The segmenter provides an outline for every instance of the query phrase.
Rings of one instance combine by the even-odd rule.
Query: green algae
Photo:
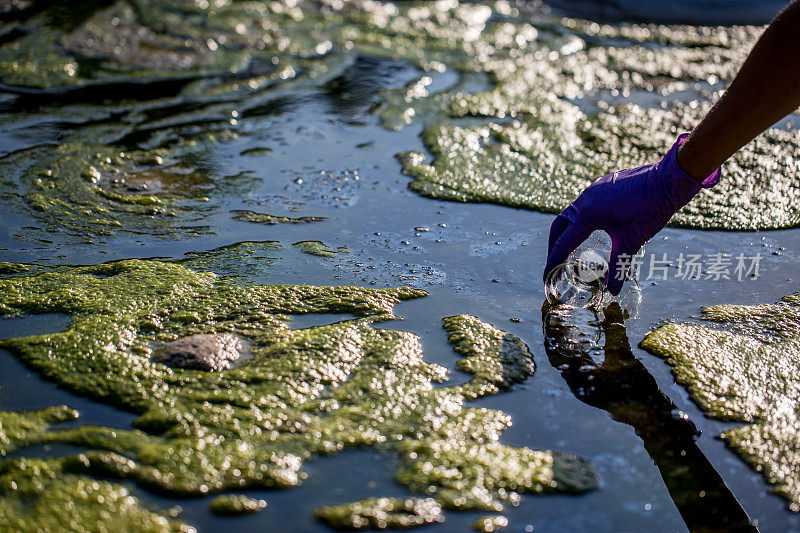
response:
[[[56,147],[36,147],[11,154],[0,161],[0,166],[8,182],[22,188],[25,202],[36,216],[50,226],[73,235],[108,234],[121,229],[134,232],[148,231],[154,234],[171,234],[179,228],[176,221],[181,213],[183,222],[202,213],[208,191],[215,188],[209,177],[202,172],[184,166],[180,159],[195,148],[191,143],[169,150],[137,151],[126,152],[112,149],[103,145],[92,145],[81,143],[63,143]],[[180,202],[184,198],[196,200],[187,204]]]
[[[347,248],[341,247],[335,249],[330,247],[321,241],[300,241],[292,244],[305,253],[327,258],[333,257],[337,254],[342,253],[348,253],[349,251]]]
[[[47,92],[99,88],[135,94],[140,84],[164,88],[164,94],[179,88],[176,98],[160,95],[144,102],[61,107],[80,124],[66,133],[64,139],[94,152],[118,154],[127,150],[113,144],[135,138],[146,153],[194,138],[201,146],[179,149],[192,152],[238,136],[237,123],[252,111],[262,109],[271,89],[290,82],[300,87],[321,87],[349,66],[357,54],[410,62],[423,72],[405,88],[380,91],[382,101],[375,110],[388,128],[399,129],[414,122],[426,125],[425,142],[436,159],[425,166],[417,154],[405,160],[404,170],[415,178],[410,188],[426,196],[459,201],[485,201],[550,212],[560,211],[595,178],[617,168],[657,161],[678,133],[695,125],[720,86],[730,81],[761,30],[747,25],[723,28],[637,24],[609,25],[520,11],[509,3],[405,2],[399,5],[362,0],[309,2],[284,1],[187,4],[181,1],[121,0],[105,7],[88,9],[69,24],[53,24],[47,8],[24,19],[24,30],[0,47],[0,82]],[[751,230],[790,227],[800,225],[798,152],[800,142],[794,133],[771,128],[725,164],[725,178],[716,188],[705,191],[673,218],[673,224],[690,227]],[[3,167],[4,175],[18,174],[25,203],[55,231],[60,217],[80,236],[139,230],[150,225],[175,227],[193,211],[205,212],[199,202],[180,210],[175,204],[175,189],[152,194],[137,188],[136,177],[121,189],[102,182],[91,187],[60,173],[38,183],[40,168],[27,168],[31,160],[49,159],[51,150],[41,147],[5,157],[23,170]],[[438,72],[457,70],[459,78],[451,87],[431,94],[429,89]],[[662,106],[609,103],[609,94],[646,102],[655,98]],[[206,182],[206,192],[195,190],[189,198],[213,198],[226,190]],[[112,173],[130,171],[113,157],[107,168]],[[188,182],[162,173],[154,182]],[[153,176],[140,176],[139,184],[153,184]],[[200,176],[199,170],[187,166],[188,173]]]
[[[382,101],[373,111],[381,117],[382,124],[385,128],[393,130],[400,130],[409,124],[421,122],[426,125],[437,123],[447,118],[447,106],[458,96],[469,91],[472,85],[476,85],[482,82],[482,77],[476,74],[463,73],[455,85],[443,91],[431,93],[428,87],[433,83],[435,72],[425,74],[402,89],[387,89],[379,92]]]
[[[9,275],[22,273],[28,271],[28,266],[22,264],[3,261],[0,264],[0,275]]]
[[[456,127],[445,120],[426,129],[423,140],[434,156],[433,164],[424,164],[421,153],[403,155],[403,170],[414,178],[410,189],[427,196],[456,201],[490,202],[556,213],[568,205],[592,180],[617,168],[626,168],[657,161],[681,131],[689,131],[702,117],[716,95],[706,92],[686,103],[671,95],[695,82],[712,83],[730,81],[758,34],[759,28],[704,28],[624,25],[618,28],[570,19],[559,21],[558,38],[548,32],[553,29],[553,21],[538,21],[540,29],[507,22],[487,26],[480,39],[482,55],[472,59],[473,70],[488,73],[495,87],[483,92],[434,95],[435,104],[454,117],[518,117],[513,123],[494,121],[482,126]],[[738,153],[724,168],[726,178],[718,186],[703,193],[673,218],[673,225],[711,229],[769,229],[800,225],[797,198],[800,191],[800,174],[796,154],[800,152],[800,142],[794,133],[772,128]],[[429,79],[424,77],[402,90],[385,94],[387,110],[384,122],[394,129],[411,122],[416,114],[414,102],[430,100],[425,86]],[[602,90],[616,92],[645,91],[664,101],[663,108],[648,109],[634,105],[606,105]],[[587,96],[598,99],[597,110],[585,111],[572,101]],[[756,177],[767,173],[779,181],[777,194],[771,184]],[[454,54],[473,52],[466,46]],[[426,125],[430,112],[422,111]],[[520,41],[515,51],[515,32]]]
[[[78,69],[78,64],[74,59],[58,53],[57,36],[49,32],[33,32],[0,47],[0,79],[9,85],[26,86],[34,85],[40,87],[47,88],[68,85],[74,83]]]
[[[481,321],[474,316],[459,315],[444,318],[444,328],[449,332],[448,339],[455,351],[465,357],[457,362],[456,368],[475,376],[468,384],[463,387],[462,392],[469,399],[510,389],[513,384],[524,382],[535,370],[533,359],[526,345],[518,338]]]
[[[695,325],[670,324],[659,328],[645,337],[640,346],[666,359],[679,382],[687,386],[695,400],[715,418],[746,423],[722,434],[727,443],[774,486],[776,492],[789,500],[789,509],[800,512],[800,382],[797,378],[800,368],[800,343],[798,339],[800,309],[796,293],[778,304],[747,306],[718,306],[703,308],[703,317],[723,325],[727,329],[716,329]]]
[[[419,153],[411,153],[401,156],[404,171],[416,179],[408,186],[414,191],[426,196],[454,201],[490,202],[517,207],[525,207],[556,213],[592,181],[585,176],[593,176],[588,172],[570,172],[562,159],[563,153],[557,148],[559,141],[555,132],[547,139],[537,135],[535,148],[528,152],[516,151],[509,144],[498,141],[496,137],[499,127],[464,127],[440,125],[425,130],[424,139],[435,159],[433,164],[426,164],[424,156]],[[544,172],[554,177],[554,186],[545,186],[544,182],[549,179]],[[581,164],[586,165],[592,161],[587,157]]]
[[[410,332],[376,329],[371,323],[391,318],[395,303],[426,294],[411,288],[373,289],[350,287],[233,286],[210,272],[190,270],[184,264],[145,260],[130,260],[91,266],[66,268],[0,280],[0,310],[3,314],[68,313],[73,319],[65,332],[0,341],[0,346],[18,355],[30,367],[69,390],[138,413],[132,430],[88,426],[44,432],[40,423],[22,427],[13,414],[2,418],[9,445],[64,443],[90,448],[87,452],[65,459],[84,475],[132,480],[151,490],[182,495],[197,495],[234,489],[291,487],[303,481],[303,461],[352,447],[391,445],[402,455],[398,479],[415,490],[432,494],[448,508],[502,508],[502,502],[518,500],[517,492],[586,491],[596,486],[594,476],[585,461],[565,455],[499,444],[500,432],[510,424],[510,417],[500,411],[465,406],[465,401],[495,392],[525,378],[534,369],[522,342],[470,316],[447,318],[452,340],[468,362],[463,369],[474,374],[474,383],[436,388],[433,383],[446,381],[445,368],[423,361],[420,340]],[[219,373],[169,368],[150,360],[155,345],[193,334],[234,334],[248,341],[253,356],[242,365]],[[347,313],[360,318],[306,329],[289,330],[290,313]],[[43,411],[38,417],[55,417]]]
[[[279,223],[299,224],[323,221],[328,219],[325,217],[307,216],[299,217],[290,217],[257,212],[246,210],[232,210],[231,213],[235,213],[233,219],[247,222],[271,225],[281,224]]]
[[[0,461],[0,530],[28,532],[66,530],[75,531],[109,531],[113,530],[157,532],[169,531],[194,532],[193,528],[169,517],[167,513],[154,512],[140,504],[139,499],[132,495],[128,487],[112,482],[94,479],[83,453],[72,457],[56,458],[17,458]],[[22,413],[0,412],[0,456],[11,450],[13,445],[25,446],[50,441],[49,424],[77,418],[77,412],[64,406]]]
[[[9,531],[30,532],[67,530],[74,531],[124,531],[161,532],[168,531],[193,532],[195,529],[165,515],[148,510],[125,486],[73,474],[68,459],[19,459],[6,461],[0,465],[0,529]]]
[[[26,411],[21,413],[0,411],[0,456],[5,456],[20,446],[25,446],[32,442],[37,442],[52,423],[78,418],[78,412],[65,406],[58,406],[35,411]]]
[[[625,40],[635,43],[645,41],[667,46],[694,47],[704,47],[711,46],[725,49],[736,48],[740,42],[751,46],[760,35],[762,29],[757,26],[730,26],[721,31],[716,27],[681,25],[647,24],[643,23],[635,24],[628,23],[610,24],[604,24],[592,21],[569,18],[564,18],[560,22],[570,30],[585,38],[602,38],[618,40]]]
[[[454,201],[489,202],[556,213],[565,207],[595,178],[615,168],[629,168],[657,160],[668,148],[680,131],[688,131],[703,115],[677,103],[671,110],[648,110],[635,105],[612,107],[593,117],[582,117],[577,108],[553,121],[558,125],[532,125],[519,121],[502,126],[496,124],[484,127],[432,126],[425,131],[424,140],[435,158],[432,164],[426,163],[424,155],[414,152],[402,155],[403,171],[415,178],[409,188],[426,196]],[[748,230],[794,227],[800,224],[797,200],[800,196],[800,168],[795,155],[800,149],[796,133],[771,128],[732,157],[723,168],[725,177],[717,187],[704,191],[672,218],[671,225],[709,229]],[[764,173],[768,169],[778,186],[753,177]],[[575,124],[573,132],[567,131],[568,124]]]
[[[797,207],[800,196],[800,164],[796,155],[800,149],[800,138],[796,132],[773,128],[763,133],[732,156],[722,167],[723,177],[720,183],[712,189],[704,189],[697,197],[674,216],[670,225],[708,229],[745,230],[786,228],[800,226],[800,211]],[[647,109],[631,104],[613,107],[591,119],[594,137],[606,135],[610,139],[603,144],[605,149],[624,154],[631,158],[629,166],[643,164],[653,157],[653,152],[665,152],[670,143],[674,141],[675,132],[691,130],[711,108],[711,100],[703,102],[677,103],[667,109]],[[762,176],[769,174],[769,184]],[[655,134],[654,128],[664,133]]]
[[[445,427],[431,435],[399,443],[402,459],[397,479],[415,490],[436,494],[436,498],[448,509],[501,511],[505,502],[518,502],[520,492],[583,492],[596,487],[596,478],[584,461],[574,457],[555,453],[508,446],[498,442],[499,433],[511,420],[501,413],[483,409],[473,409],[454,426]],[[468,314],[444,318],[444,326],[449,332],[448,337],[456,352],[466,357],[458,362],[457,368],[474,376],[467,384],[441,390],[448,395],[457,391],[462,398],[468,400],[495,393],[523,381],[534,372],[534,365],[526,346],[520,340]]]
[[[241,495],[221,495],[210,502],[210,509],[214,514],[223,515],[239,515],[255,513],[267,507],[267,502],[260,499],[256,499]]]
[[[335,506],[327,506],[317,509],[315,513],[318,519],[330,526],[337,529],[405,529],[444,521],[441,506],[432,498],[370,498],[351,503]]]
[[[242,2],[218,6],[212,3],[190,4],[178,1],[154,2],[134,0],[130,2],[120,1],[102,9],[97,9],[86,18],[71,25],[52,24],[45,13],[29,18],[26,22],[29,28],[37,29],[24,37],[0,47],[0,72],[6,83],[21,86],[61,89],[105,82],[129,82],[137,80],[191,79],[213,75],[228,75],[257,71],[252,62],[260,60],[270,66],[273,55],[289,55],[303,48],[312,50],[319,40],[314,38],[318,32],[307,32],[307,36],[298,31],[305,14],[288,2],[257,3]]]
[[[201,252],[188,252],[186,258],[178,261],[184,267],[194,270],[213,272],[223,279],[246,279],[263,272],[264,266],[270,266],[276,262],[278,258],[273,253],[282,248],[281,242],[276,241],[244,241]]]
[[[114,483],[95,480],[84,476],[72,474],[67,460],[61,459],[41,460],[21,459],[4,462],[0,471],[0,511],[0,528],[23,532],[67,530],[84,531],[88,530],[105,531],[115,530],[156,532],[171,531],[191,532],[195,529],[160,513],[155,513],[145,508],[127,487]]]
[[[477,519],[472,526],[474,530],[484,533],[492,533],[504,529],[508,524],[507,518],[501,515],[490,515]]]
[[[536,451],[525,448],[515,448],[496,442],[481,442],[451,436],[447,439],[423,439],[407,441],[401,445],[405,461],[398,473],[398,479],[417,491],[436,490],[438,498],[447,509],[502,511],[502,502],[519,502],[518,493],[570,492],[579,493],[596,488],[596,479],[584,462],[574,457],[566,456],[547,451]]]
[[[484,201],[553,212],[563,209],[591,180],[615,168],[634,166],[655,160],[666,150],[680,128],[688,128],[702,116],[694,112],[684,119],[685,109],[703,107],[695,100],[688,106],[673,105],[664,110],[644,110],[628,113],[637,120],[612,127],[620,113],[614,106],[599,106],[597,112],[585,113],[569,100],[608,89],[616,91],[639,90],[671,93],[694,80],[730,80],[757,31],[752,29],[700,29],[627,26],[617,33],[593,23],[563,19],[559,37],[548,36],[544,29],[530,28],[531,43],[518,31],[528,49],[512,55],[496,45],[507,42],[508,29],[499,24],[484,32],[491,55],[479,68],[489,73],[495,87],[477,94],[457,94],[445,104],[452,116],[520,117],[517,121],[465,127],[442,123],[427,128],[423,140],[435,158],[432,164],[424,164],[420,153],[403,156],[404,171],[416,178],[410,188],[427,196],[459,201]],[[741,178],[777,165],[792,197],[797,186],[798,169],[792,157],[763,157],[764,147],[775,142],[771,137],[757,146],[749,146],[732,165],[733,178],[699,199],[676,218],[677,225],[749,229],[795,226],[799,220],[790,199],[773,208],[760,183],[751,184],[750,206],[741,206]],[[772,154],[797,153],[796,138],[772,129],[767,136],[786,139]],[[607,44],[598,35],[606,39],[637,38],[626,46]],[[647,42],[671,45],[656,49]],[[579,34],[569,35],[564,27],[574,28]],[[768,205],[771,210],[765,217],[759,215]],[[716,35],[703,42],[699,35]]]

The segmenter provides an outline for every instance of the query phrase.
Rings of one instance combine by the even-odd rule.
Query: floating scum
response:
[[[666,359],[673,368],[677,380],[689,388],[692,395],[714,418],[744,423],[722,434],[727,443],[775,487],[775,491],[787,499],[791,510],[800,512],[800,384],[797,377],[800,373],[800,292],[776,304],[746,306],[730,305],[703,308],[703,318],[717,323],[725,329],[685,324],[672,324],[660,327],[642,340],[641,347]]]
[[[95,100],[92,91],[119,95],[119,104],[77,103],[50,110],[70,122],[59,147],[39,146],[8,154],[0,163],[6,199],[48,223],[83,236],[145,230],[172,235],[204,231],[202,227],[187,229],[186,222],[203,220],[202,212],[219,208],[217,198],[245,186],[248,179],[216,176],[196,164],[199,155],[249,132],[253,119],[284,87],[322,87],[358,53],[411,62],[423,71],[421,77],[403,89],[382,91],[384,102],[376,111],[389,129],[420,120],[427,125],[423,138],[434,159],[427,164],[422,153],[402,154],[403,170],[415,179],[409,186],[419,194],[457,201],[483,201],[558,213],[593,179],[621,166],[635,166],[657,159],[679,132],[690,128],[705,112],[714,94],[730,80],[761,29],[756,27],[716,28],[622,24],[614,26],[519,11],[504,1],[462,4],[455,0],[394,4],[366,0],[338,1],[211,2],[120,0],[113,5],[76,14],[71,21],[46,9],[4,24],[0,30],[7,40],[0,48],[0,80],[8,89],[31,95],[67,95],[81,103]],[[796,132],[775,128],[760,136],[726,163],[721,184],[703,192],[673,218],[673,224],[689,227],[750,230],[792,227],[800,225],[800,142]],[[428,88],[438,73],[449,68],[461,73],[460,81],[444,91],[431,92]],[[0,117],[3,125],[38,116],[11,112]],[[477,76],[487,79],[485,91],[469,92]],[[614,103],[612,95],[634,95],[636,103]],[[289,222],[268,216],[255,222]],[[647,105],[652,96],[663,106]]]
[[[305,477],[301,467],[306,460],[358,446],[391,446],[400,456],[398,479],[410,488],[435,499],[353,504],[347,519],[355,527],[364,513],[388,513],[385,523],[413,525],[442,519],[441,508],[502,510],[504,504],[518,502],[520,492],[583,492],[596,487],[596,478],[584,460],[562,454],[503,445],[497,440],[511,418],[501,411],[469,406],[466,401],[495,393],[524,380],[535,371],[530,354],[522,341],[468,315],[449,317],[444,322],[456,351],[463,355],[458,367],[474,376],[464,385],[434,388],[434,383],[447,381],[446,368],[423,361],[419,338],[412,333],[377,329],[371,323],[392,318],[392,308],[398,301],[425,296],[421,290],[294,286],[237,286],[179,264],[149,260],[129,260],[99,265],[17,274],[0,280],[0,311],[5,315],[56,312],[72,315],[67,331],[2,341],[0,346],[13,352],[38,373],[72,391],[140,414],[131,430],[89,426],[61,430],[51,424],[78,416],[65,405],[26,413],[0,412],[0,456],[32,444],[58,442],[84,446],[90,450],[63,458],[11,458],[0,463],[0,528],[42,530],[71,519],[85,526],[111,513],[126,529],[184,529],[188,526],[164,514],[146,511],[122,484],[101,479],[130,479],[151,490],[186,496],[254,488],[284,488],[296,485]],[[160,346],[188,335],[235,335],[249,343],[251,357],[238,366],[219,373],[173,368],[150,359]],[[300,330],[288,329],[289,314],[346,312],[359,318]],[[215,500],[214,511],[222,513],[257,512],[262,503],[243,497]],[[342,512],[320,511],[320,518],[334,525],[343,524]],[[78,515],[65,515],[70,497]]]
[[[257,132],[258,113],[287,88],[319,88],[346,69],[357,53],[409,62],[421,69],[420,77],[403,88],[384,91],[376,111],[388,129],[420,121],[431,161],[418,151],[398,155],[414,192],[453,201],[484,201],[549,212],[561,211],[593,179],[615,168],[655,161],[681,130],[689,130],[736,71],[760,31],[757,27],[714,28],[633,24],[605,25],[520,11],[505,1],[464,3],[456,1],[385,3],[363,0],[236,2],[123,0],[65,18],[56,7],[25,11],[25,3],[14,4],[15,18],[0,25],[0,83],[30,99],[56,96],[66,103],[29,110],[8,96],[0,120],[3,129],[54,115],[65,127],[59,144],[21,148],[0,158],[0,200],[36,216],[47,232],[95,242],[121,231],[180,238],[212,230],[193,224],[219,208],[225,194],[244,194],[259,182],[248,175],[218,176],[198,162],[220,144]],[[76,416],[67,408],[0,416],[0,450],[41,442],[67,442],[88,446],[92,451],[61,459],[12,458],[0,464],[0,514],[10,527],[42,528],[67,522],[65,502],[74,501],[86,523],[108,513],[135,529],[185,528],[176,519],[144,510],[122,485],[91,478],[116,476],[171,493],[194,494],[259,486],[290,486],[301,481],[303,460],[352,445],[392,445],[402,457],[398,477],[415,491],[432,489],[434,501],[377,499],[319,513],[340,523],[437,521],[437,506],[496,510],[520,491],[589,490],[595,482],[585,465],[575,458],[500,445],[497,437],[509,418],[502,412],[468,407],[463,402],[496,391],[529,374],[524,347],[498,330],[467,316],[445,322],[464,369],[475,376],[466,386],[432,388],[445,377],[443,368],[424,362],[416,335],[373,328],[372,321],[390,318],[393,303],[424,294],[410,289],[236,286],[187,265],[232,263],[225,250],[178,264],[141,260],[38,272],[4,262],[0,309],[4,314],[64,312],[74,317],[67,332],[3,341],[29,365],[66,388],[140,413],[135,430],[49,428],[50,424]],[[729,333],[696,326],[668,325],[647,337],[643,346],[666,357],[710,413],[747,423],[725,434],[731,445],[770,479],[797,510],[797,374],[781,374],[798,360],[792,300],[781,306],[778,323],[752,308],[727,316],[743,330]],[[800,226],[800,138],[796,132],[773,127],[726,162],[720,185],[702,192],[673,218],[674,225],[708,229],[753,230]],[[157,346],[188,335],[233,334],[249,341],[254,357],[240,366],[218,373],[173,369],[149,360]],[[359,319],[303,330],[289,330],[287,315],[307,312],[345,312]],[[317,221],[234,211],[235,218],[266,224]],[[459,82],[440,92],[430,90],[440,71],[460,72]],[[767,413],[734,390],[740,385],[779,409]],[[221,509],[251,509],[254,503],[233,498],[218,504]],[[779,326],[782,337],[768,336],[746,325]],[[314,240],[302,247],[332,253]],[[619,103],[615,95],[634,95],[633,102]],[[745,352],[751,367],[736,366]],[[97,94],[119,101],[98,104]],[[21,238],[43,238],[27,229]]]

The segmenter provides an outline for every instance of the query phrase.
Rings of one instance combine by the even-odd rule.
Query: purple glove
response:
[[[611,237],[612,247],[608,272],[605,282],[609,291],[615,296],[619,293],[623,284],[623,275],[617,275],[620,256],[630,258],[652,237],[666,225],[674,213],[684,206],[703,188],[713,187],[719,180],[720,169],[716,170],[701,183],[691,177],[680,168],[676,158],[678,147],[689,135],[682,134],[661,161],[633,169],[619,170],[596,180],[570,205],[560,213],[551,225],[548,249],[548,257],[543,278],[554,268],[563,263],[572,252],[596,229],[603,230]]]

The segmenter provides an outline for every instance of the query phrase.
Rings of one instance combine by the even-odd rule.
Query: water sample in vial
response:
[[[643,249],[633,258],[626,259],[627,266],[625,282],[619,295],[613,297],[605,288],[605,279],[609,270],[609,261],[612,247],[610,237],[604,231],[596,230],[580,245],[572,252],[564,263],[555,267],[548,275],[545,282],[545,292],[547,300],[553,304],[565,304],[573,307],[599,310],[616,300],[631,318],[636,315],[641,301],[641,291],[638,284],[638,270],[643,253]]]

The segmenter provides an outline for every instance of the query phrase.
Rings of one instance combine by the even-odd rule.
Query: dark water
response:
[[[782,0],[671,0],[667,1],[649,0],[545,0],[544,4],[552,8],[554,12],[572,16],[615,22],[622,21],[711,25],[766,24],[789,2]]]
[[[51,265],[92,263],[132,257],[175,257],[247,240],[273,240],[283,244],[268,263],[245,265],[247,283],[392,286],[407,284],[429,290],[428,297],[396,306],[403,320],[381,325],[420,334],[427,360],[448,366],[454,383],[465,377],[453,368],[458,357],[449,347],[440,318],[465,312],[521,337],[535,356],[536,375],[512,391],[479,400],[478,405],[506,410],[514,421],[501,440],[508,444],[561,451],[588,458],[601,479],[601,488],[584,495],[523,495],[519,507],[508,508],[509,531],[681,531],[704,528],[734,530],[750,517],[763,532],[800,531],[800,519],[785,510],[785,502],[771,493],[762,479],[715,437],[732,425],[708,419],[674,381],[666,364],[635,346],[649,329],[665,320],[687,320],[698,314],[700,306],[727,303],[771,302],[799,289],[800,230],[742,233],[666,229],[648,245],[648,253],[762,253],[761,276],[758,280],[670,280],[645,283],[640,317],[626,325],[597,326],[603,349],[586,356],[579,348],[558,346],[565,326],[554,323],[543,329],[541,276],[551,215],[491,205],[445,203],[410,193],[393,154],[408,150],[424,150],[418,124],[394,133],[383,128],[370,110],[378,100],[377,89],[402,86],[420,73],[406,64],[364,56],[354,57],[337,78],[323,86],[287,85],[241,122],[250,135],[215,148],[204,163],[222,176],[248,171],[259,178],[253,189],[221,198],[220,208],[202,221],[214,231],[201,237],[170,241],[144,234],[109,238],[104,245],[31,243],[14,237],[22,226],[35,226],[38,221],[0,205],[0,249],[3,260]],[[136,489],[145,501],[161,507],[181,505],[181,518],[207,532],[231,527],[238,531],[329,531],[313,520],[313,508],[373,496],[408,495],[408,490],[394,482],[394,456],[381,450],[363,450],[315,460],[304,466],[310,476],[299,489],[246,492],[269,501],[265,512],[244,518],[219,518],[208,513],[208,498],[183,499],[165,498]],[[80,398],[38,378],[6,352],[0,352],[0,409],[18,410],[65,403],[81,410],[80,423],[128,427],[133,415]],[[66,127],[55,110],[33,113],[42,102],[33,102],[26,122],[4,131],[1,148],[4,152],[44,142],[55,142]],[[313,181],[320,171],[359,173],[340,194],[347,200],[333,206],[319,189],[293,189],[296,176]],[[67,318],[57,315],[0,321],[2,337],[58,331],[67,326]],[[230,209],[247,209],[293,216],[325,216],[327,222],[270,226],[230,220]],[[327,259],[302,253],[290,244],[304,240],[320,240],[332,247],[346,247],[351,252]],[[432,531],[464,531],[481,513],[449,512],[445,524],[428,527]],[[292,327],[307,327],[347,316],[297,317]],[[436,82],[445,87],[457,81],[459,75],[448,71]],[[243,150],[268,146],[271,152],[242,158]],[[32,453],[73,453],[66,447],[28,450]],[[607,363],[582,371],[586,358]]]

